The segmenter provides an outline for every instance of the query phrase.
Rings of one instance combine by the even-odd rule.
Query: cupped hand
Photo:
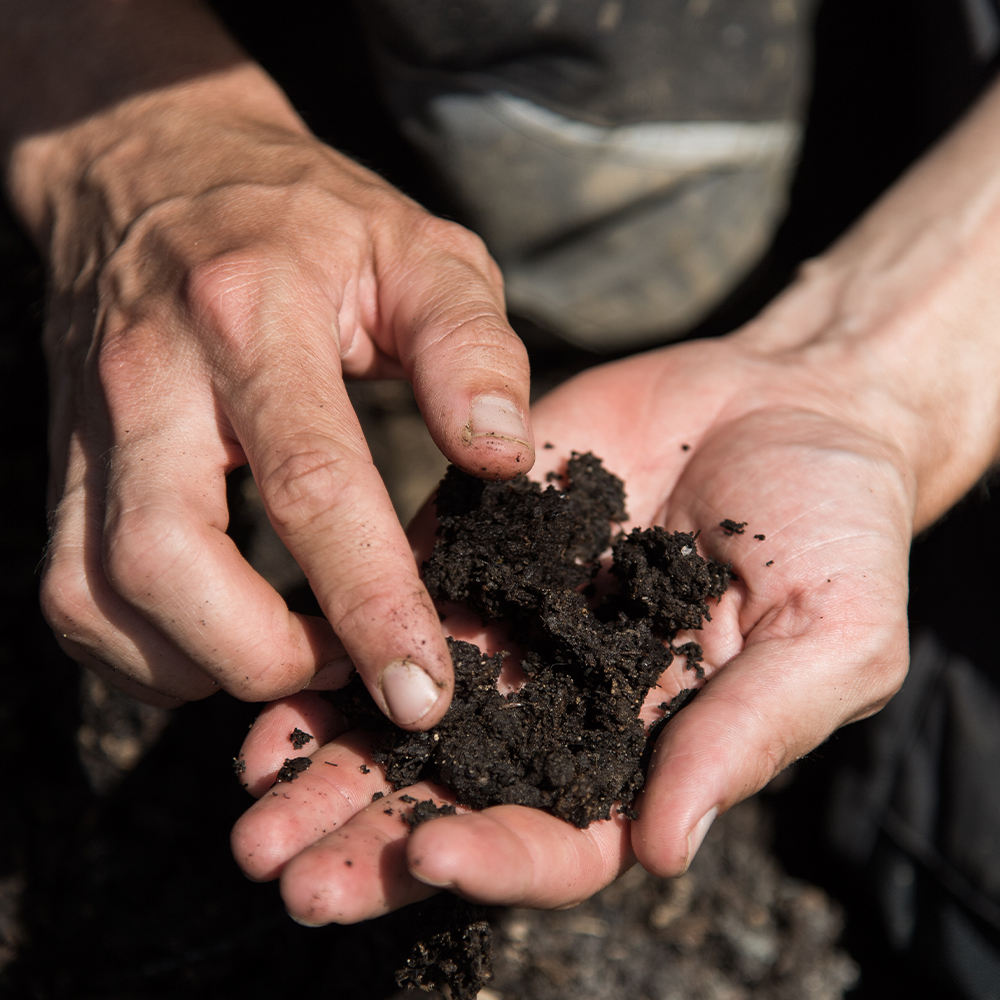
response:
[[[581,831],[539,811],[507,805],[426,822],[411,834],[383,798],[369,805],[372,791],[390,791],[374,772],[361,781],[362,735],[339,735],[318,754],[339,764],[313,767],[286,794],[265,794],[233,831],[236,858],[254,878],[281,876],[283,894],[292,916],[312,924],[373,916],[440,886],[485,903],[547,907],[570,906],[592,894],[638,859],[650,871],[666,876],[683,872],[715,815],[751,794],[845,723],[875,712],[901,684],[907,664],[907,562],[914,507],[914,485],[899,452],[878,430],[847,420],[835,394],[788,357],[762,352],[739,337],[674,347],[593,369],[556,389],[533,409],[533,425],[547,466],[558,467],[572,450],[591,450],[625,481],[632,524],[698,532],[700,550],[732,564],[736,576],[697,639],[704,647],[707,682],[698,697],[664,728],[632,824],[616,814]],[[307,699],[272,706],[252,732],[244,749],[252,791],[263,791],[287,754],[287,737],[299,712],[313,712],[324,739],[336,734],[332,708]],[[662,679],[656,702],[695,680],[677,665]],[[741,535],[721,528],[726,519],[747,524]],[[339,768],[341,754],[355,755],[346,771]]]
[[[139,98],[42,144],[41,163],[57,162],[46,246],[54,279],[46,343],[53,378],[51,533],[42,581],[42,609],[66,652],[142,698],[169,702],[203,697],[220,688],[249,701],[342,684],[356,665],[381,707],[400,725],[427,727],[446,711],[452,688],[451,666],[440,624],[348,400],[344,378],[407,377],[433,438],[450,460],[476,475],[505,479],[533,464],[527,417],[528,367],[523,347],[505,320],[501,276],[477,236],[432,216],[384,181],[314,139],[258,67],[242,66]],[[281,597],[249,567],[227,535],[226,473],[249,462],[271,521],[308,578],[327,620],[290,613]]]

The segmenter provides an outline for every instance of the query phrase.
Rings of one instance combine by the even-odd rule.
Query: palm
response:
[[[634,830],[619,817],[580,832],[533,810],[506,806],[423,826],[409,840],[380,800],[354,817],[341,806],[343,827],[314,846],[308,835],[281,839],[270,874],[285,864],[282,887],[293,912],[311,914],[310,919],[345,919],[344,899],[353,898],[352,919],[416,898],[428,891],[408,873],[489,902],[555,906],[585,898],[632,862],[634,850],[647,869],[675,875],[688,858],[688,832],[712,807],[729,808],[846,722],[874,711],[897,687],[905,657],[905,613],[909,510],[906,486],[877,443],[829,417],[790,408],[780,393],[768,398],[757,365],[724,341],[675,348],[594,369],[561,387],[539,403],[533,415],[536,440],[556,445],[538,453],[557,465],[571,450],[592,451],[626,482],[631,523],[697,531],[703,552],[732,563],[736,578],[699,639],[705,649],[708,683],[702,695],[666,729],[658,747]],[[301,802],[270,798],[257,807],[275,832],[294,811],[319,815],[302,782]],[[368,876],[342,862],[366,830],[373,846]],[[749,522],[745,534],[727,534],[719,525],[725,518]],[[341,796],[358,780],[336,771]],[[326,879],[327,897],[315,905],[313,887]],[[691,684],[676,668],[666,684]],[[331,768],[320,768],[312,780],[329,782]]]

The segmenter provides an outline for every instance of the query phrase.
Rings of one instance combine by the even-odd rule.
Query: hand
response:
[[[250,790],[262,794],[287,754],[287,734],[301,719],[329,741],[313,755],[321,763],[252,806],[233,830],[234,853],[251,877],[280,879],[290,914],[306,923],[346,922],[376,915],[442,887],[484,903],[560,908],[585,899],[637,859],[654,874],[675,875],[685,870],[714,817],[755,790],[839,727],[876,711],[900,687],[907,665],[907,560],[911,535],[933,521],[969,488],[1000,452],[1000,353],[994,331],[1000,315],[993,277],[1000,258],[1000,194],[994,181],[1000,156],[1000,88],[996,88],[970,119],[756,321],[731,338],[671,348],[592,370],[545,397],[532,412],[536,436],[557,446],[540,454],[555,462],[572,449],[593,451],[627,482],[632,523],[698,531],[703,552],[732,562],[737,577],[698,639],[704,645],[707,682],[700,695],[666,727],[659,740],[633,825],[616,816],[581,832],[542,812],[507,806],[435,820],[407,835],[391,795],[369,805],[371,793],[388,788],[368,765],[363,734],[345,733],[330,707],[305,694],[267,709],[244,747]],[[744,534],[728,536],[718,525],[724,519],[750,522]],[[687,677],[662,679],[668,697]]]
[[[401,725],[427,727],[444,713],[451,697],[451,666],[439,621],[347,398],[343,378],[408,378],[435,442],[451,460],[476,475],[505,478],[530,467],[534,456],[527,421],[528,365],[523,347],[506,322],[500,273],[475,235],[431,216],[385,182],[311,137],[273,83],[223,37],[211,71],[123,98],[61,129],[22,138],[14,147],[12,184],[20,210],[51,264],[52,292],[45,341],[52,375],[51,534],[42,580],[42,608],[63,649],[98,673],[143,698],[170,702],[204,697],[220,687],[243,699],[260,700],[343,683],[355,664],[383,709]],[[250,569],[227,536],[225,473],[249,461],[270,519],[309,579],[328,620],[291,614],[278,594]],[[218,26],[186,7],[146,3],[174,30],[174,18],[195,17],[190,33],[202,47]],[[156,26],[136,29],[135,46],[149,45]],[[152,58],[178,61],[185,53],[162,53],[153,38]],[[124,55],[104,52],[112,71]]]
[[[900,684],[906,663],[906,581],[911,492],[880,444],[818,414],[784,408],[743,411],[742,401],[765,372],[734,341],[686,345],[593,370],[558,389],[537,406],[532,418],[539,439],[557,444],[543,456],[565,456],[571,447],[592,451],[625,480],[632,524],[699,532],[704,553],[732,562],[737,577],[698,640],[704,645],[707,684],[700,696],[665,728],[633,825],[618,816],[581,832],[539,811],[505,806],[425,824],[408,837],[395,795],[368,805],[372,792],[389,790],[368,757],[364,734],[340,735],[331,707],[300,698],[269,707],[244,746],[252,790],[262,792],[288,752],[287,734],[297,725],[333,742],[318,749],[319,762],[291,786],[280,785],[241,820],[233,836],[238,860],[256,878],[281,874],[283,895],[293,916],[308,923],[361,919],[425,895],[428,885],[448,886],[466,897],[497,904],[555,907],[580,902],[634,862],[636,855],[651,872],[677,874],[687,865],[701,817],[730,807],[845,723],[876,710]],[[661,680],[655,703],[695,681],[677,665]],[[729,536],[718,526],[725,517],[750,522],[745,534]],[[402,789],[418,798],[441,789]]]

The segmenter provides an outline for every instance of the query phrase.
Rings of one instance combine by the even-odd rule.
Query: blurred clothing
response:
[[[404,0],[366,0],[356,6],[367,26],[386,101],[406,134],[442,177],[504,271],[509,308],[579,346],[600,350],[639,347],[681,335],[723,299],[764,254],[784,213],[801,138],[808,83],[813,0],[473,0],[460,4],[439,0],[414,5]]]

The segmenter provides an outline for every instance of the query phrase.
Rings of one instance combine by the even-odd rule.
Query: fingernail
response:
[[[346,656],[330,661],[317,670],[310,682],[306,685],[306,689],[319,690],[334,690],[345,686],[350,679],[354,671],[354,664],[350,658]]]
[[[326,926],[326,923],[322,922],[311,922],[290,914],[289,915],[293,921],[301,926],[312,929]]]
[[[409,872],[414,878],[422,883],[435,888],[445,889],[453,887],[454,883],[446,880],[441,881],[437,881],[423,874],[411,867]]]
[[[702,843],[708,831],[718,814],[718,807],[713,807],[702,817],[689,833],[687,840],[687,857],[685,862],[684,871],[686,872]]]
[[[440,688],[428,674],[414,662],[404,659],[393,662],[383,671],[379,683],[390,716],[395,723],[403,725],[415,723],[425,716],[436,703],[440,695]]]
[[[508,398],[492,395],[485,395],[474,400],[470,408],[469,419],[462,437],[467,444],[478,438],[492,438],[512,441],[530,447],[527,431],[521,416],[513,402]]]

